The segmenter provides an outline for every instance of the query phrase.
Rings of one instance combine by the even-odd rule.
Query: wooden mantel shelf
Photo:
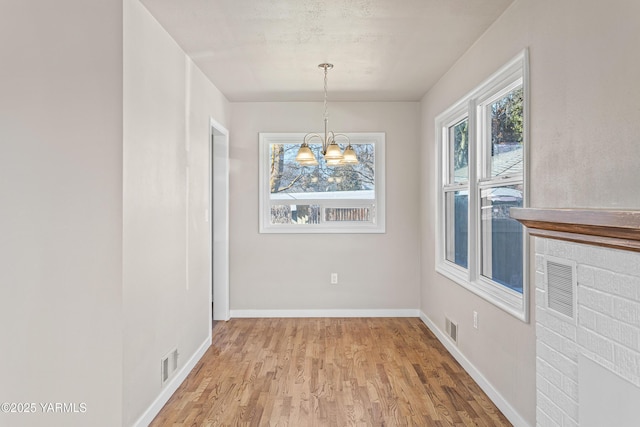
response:
[[[528,228],[530,235],[593,245],[640,252],[640,211],[621,211],[590,209],[549,209],[527,208],[511,208],[510,216],[520,222]]]

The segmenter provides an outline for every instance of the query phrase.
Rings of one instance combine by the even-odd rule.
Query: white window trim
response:
[[[268,167],[270,143],[300,144],[303,140],[306,133],[259,133],[259,233],[310,233],[314,234],[323,233],[386,233],[385,202],[385,140],[386,136],[384,132],[358,132],[356,133],[344,133],[353,144],[362,143],[373,143],[375,147],[375,217],[374,223],[364,222],[349,222],[310,224],[271,224],[270,217],[269,169]],[[330,207],[349,207],[368,206],[369,202],[360,202],[355,198],[354,200],[330,200]],[[329,206],[327,199],[304,199],[305,203],[309,202]]]
[[[481,243],[479,235],[481,216],[477,214],[480,201],[480,189],[498,183],[505,185],[516,183],[523,183],[523,207],[528,206],[528,194],[529,108],[528,104],[529,94],[528,50],[525,49],[476,88],[448,109],[435,118],[435,125],[438,166],[437,170],[438,194],[436,212],[436,271],[444,276],[524,322],[529,322],[529,301],[530,297],[529,274],[529,244],[528,233],[525,227],[523,233],[523,290],[522,294],[497,283],[481,275]],[[523,165],[523,175],[495,178],[491,180],[489,171],[483,171],[481,179],[477,180],[479,168],[487,165],[486,149],[478,153],[478,139],[482,130],[478,124],[479,107],[518,85],[521,79],[524,94]],[[468,267],[464,268],[446,259],[446,240],[445,191],[453,189],[457,186],[468,191],[468,217],[469,251],[467,262]],[[470,139],[468,164],[469,178],[468,184],[448,184],[448,153],[443,151],[449,146],[448,137],[448,126],[468,114],[468,130]]]

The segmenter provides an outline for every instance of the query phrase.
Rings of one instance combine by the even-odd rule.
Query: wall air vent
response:
[[[167,357],[162,359],[161,364],[161,381],[163,385],[168,379],[169,377],[169,358]]]
[[[458,325],[449,319],[445,317],[446,325],[446,332],[449,337],[456,343],[457,343],[457,333]]]
[[[161,359],[161,382],[163,386],[177,369],[178,365],[178,357],[179,353],[175,347],[173,350],[166,355]]]
[[[576,289],[577,285],[576,278],[576,263],[564,260],[548,259],[545,259],[545,281],[547,289],[546,296],[546,304],[549,309],[575,320],[576,294]]]

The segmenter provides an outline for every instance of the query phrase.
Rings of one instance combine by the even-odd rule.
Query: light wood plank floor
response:
[[[509,422],[418,318],[320,318],[316,319],[233,319],[228,322],[216,322],[213,331],[213,344],[150,426],[287,426],[296,427],[319,426],[509,426]]]

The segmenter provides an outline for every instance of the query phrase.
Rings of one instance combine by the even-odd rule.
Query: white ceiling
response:
[[[326,61],[335,64],[328,77],[329,100],[352,101],[418,101],[509,5],[513,0],[141,0],[144,5],[225,96],[231,101],[314,101],[322,99],[323,71],[316,66]]]

